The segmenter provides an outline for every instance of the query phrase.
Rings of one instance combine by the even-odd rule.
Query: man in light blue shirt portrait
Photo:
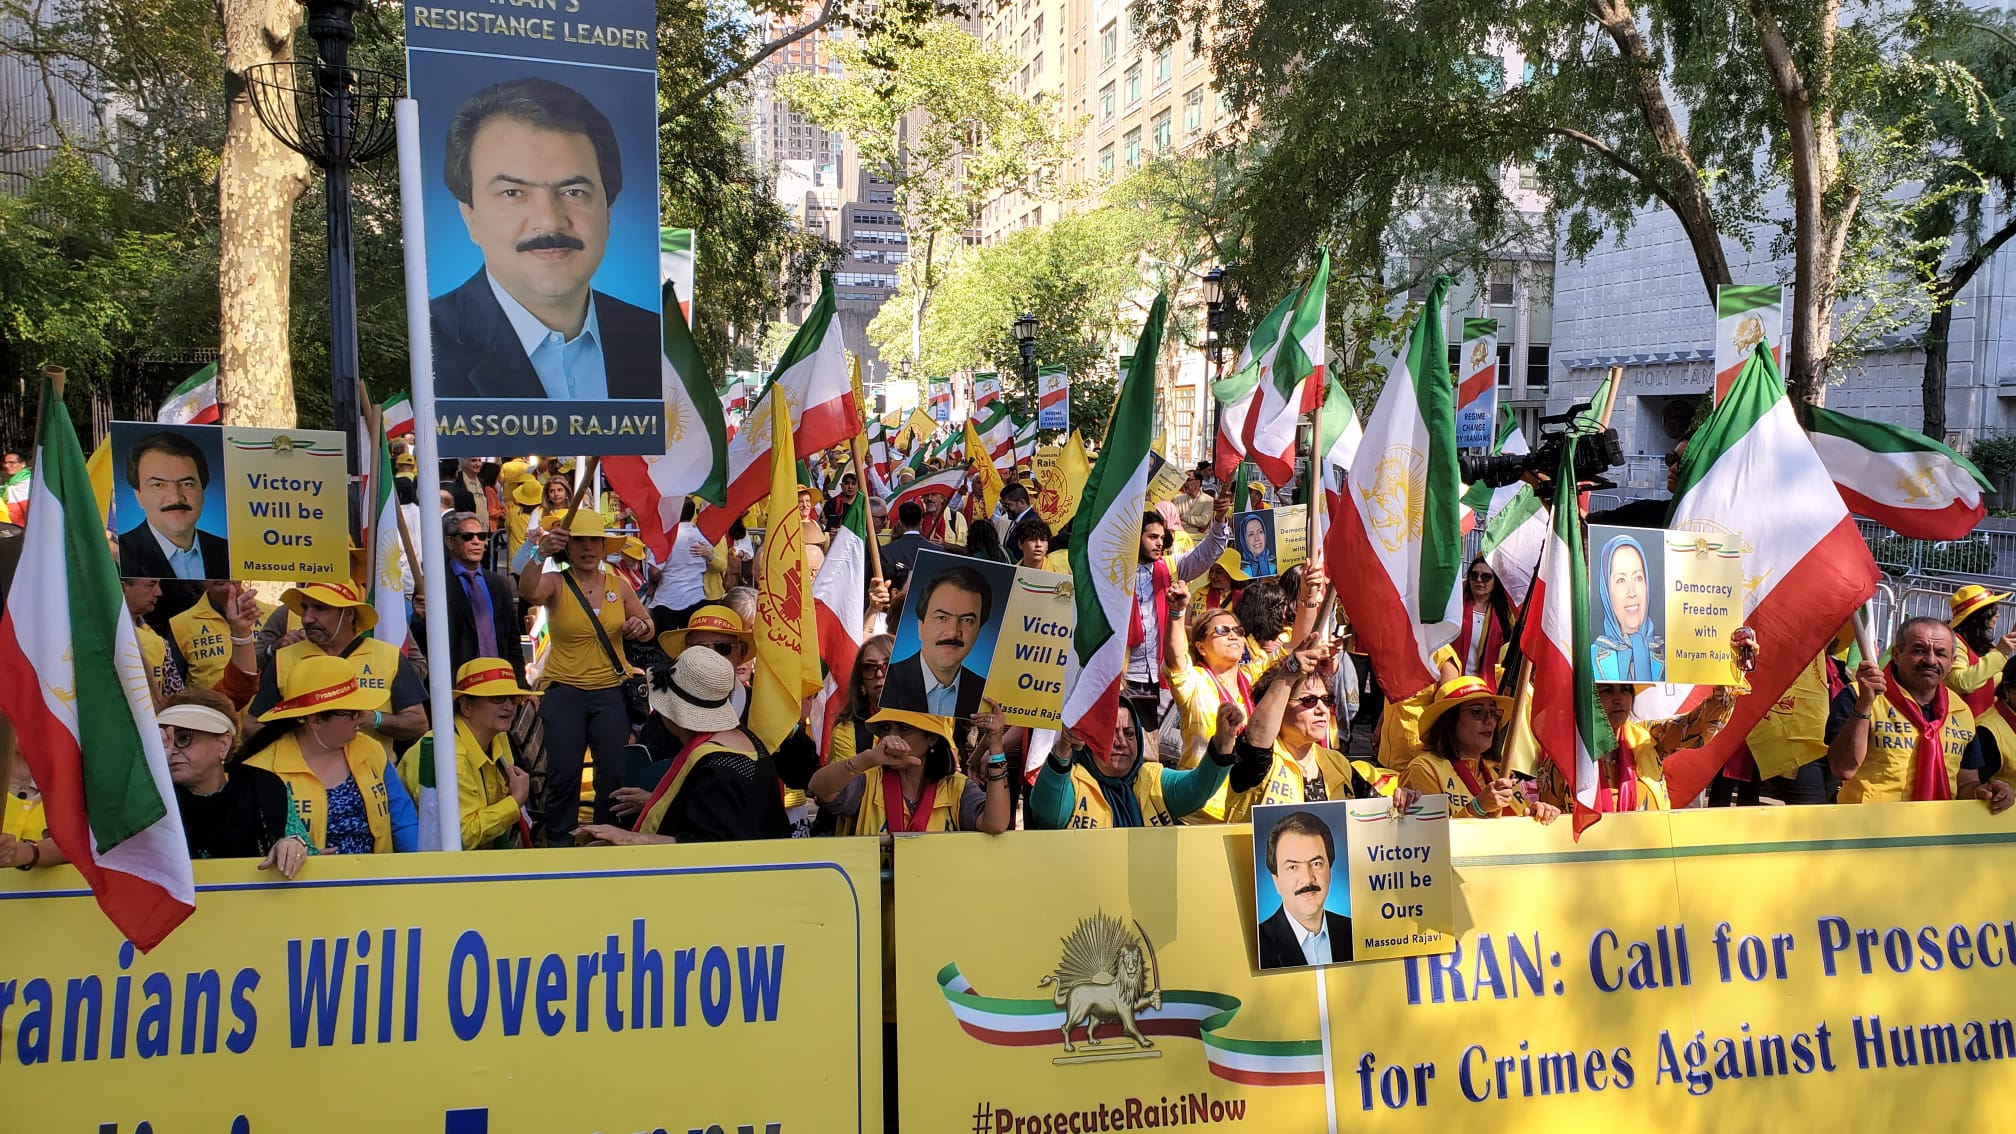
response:
[[[916,607],[918,652],[891,663],[882,701],[885,706],[955,718],[970,718],[979,708],[986,677],[964,666],[992,612],[991,589],[983,575],[969,566],[952,566],[924,580]]]
[[[1296,811],[1284,816],[1268,833],[1266,864],[1282,904],[1275,914],[1261,923],[1257,932],[1260,968],[1264,970],[1349,962],[1353,953],[1351,918],[1326,910],[1335,864],[1335,838],[1327,824],[1312,811]]]
[[[212,472],[203,450],[183,435],[165,430],[139,439],[126,454],[125,479],[146,518],[119,536],[118,545],[121,575],[130,578],[171,578],[198,581],[233,578],[227,540],[198,529]]]

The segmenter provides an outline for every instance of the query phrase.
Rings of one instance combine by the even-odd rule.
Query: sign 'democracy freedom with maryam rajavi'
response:
[[[443,456],[485,455],[507,450],[606,455],[664,453],[666,444],[659,252],[655,6],[650,0],[555,0],[550,4],[497,4],[488,0],[407,4],[408,82],[419,111],[434,391],[440,451]]]

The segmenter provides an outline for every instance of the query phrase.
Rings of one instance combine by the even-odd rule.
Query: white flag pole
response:
[[[452,689],[454,679],[445,593],[447,581],[443,512],[439,492],[426,490],[424,476],[418,498],[421,517],[419,574],[432,581],[424,589],[435,599],[427,605],[425,623],[429,644],[430,714],[435,736],[433,771],[436,797],[435,830],[420,832],[422,848],[461,851],[460,803]],[[423,210],[425,179],[421,158],[417,101],[405,97],[396,107],[397,150],[401,193],[407,319],[417,465],[422,472],[439,469]]]

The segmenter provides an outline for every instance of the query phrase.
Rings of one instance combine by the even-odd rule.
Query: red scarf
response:
[[[1171,572],[1166,558],[1157,558],[1152,565],[1151,573],[1154,610],[1158,627],[1167,625],[1167,594],[1171,581]],[[1141,617],[1138,596],[1133,604],[1128,637],[1128,648],[1130,652],[1145,642],[1145,628]]]
[[[1480,814],[1484,814],[1485,796],[1484,789],[1475,775],[1460,758],[1450,762],[1471,795],[1474,807]]]
[[[1254,711],[1251,695],[1251,681],[1243,666],[1235,669],[1237,696],[1237,701],[1246,718],[1250,720]],[[1234,698],[1233,692],[1227,689],[1214,672],[1202,665],[1196,667],[1209,678],[1220,695],[1221,703],[1231,702]]]
[[[2016,730],[2016,713],[2007,705],[1998,700],[1994,707],[2005,723]],[[2011,754],[2009,760],[2016,761],[2016,754]]]
[[[1500,621],[1495,610],[1487,603],[1485,607],[1485,633],[1482,650],[1479,655],[1479,676],[1495,682],[1493,672],[1503,645],[1506,629]],[[1468,672],[1474,611],[1473,598],[1466,593],[1459,635],[1450,645],[1460,663]]]
[[[1906,693],[1893,664],[1887,675],[1891,688],[1902,695],[1889,698],[1892,707],[1917,730],[1910,799],[1914,801],[1943,801],[1952,799],[1952,786],[1948,778],[1941,737],[1950,713],[1950,691],[1942,684],[1938,687],[1933,705],[1934,717],[1928,721],[1912,695]]]
[[[1617,783],[1614,788],[1606,789],[1600,787],[1596,793],[1596,811],[1601,812],[1635,812],[1639,808],[1638,777],[1635,754],[1620,735],[1618,747],[1615,751],[1615,763],[1617,771]]]
[[[887,827],[892,833],[901,832],[917,833],[926,831],[935,803],[936,781],[923,785],[915,812],[906,812],[906,803],[902,794],[900,774],[893,769],[884,768],[882,774],[883,803]]]
[[[633,830],[642,831],[642,825],[659,799],[679,780],[679,773],[697,748],[711,740],[715,734],[711,732],[696,735],[674,757],[633,823]]]

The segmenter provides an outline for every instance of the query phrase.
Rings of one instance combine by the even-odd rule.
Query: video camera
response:
[[[1559,469],[1565,446],[1575,444],[1574,461],[1578,478],[1599,489],[1616,486],[1601,474],[1625,462],[1617,432],[1612,428],[1597,428],[1594,419],[1589,417],[1591,402],[1580,403],[1560,414],[1539,418],[1540,435],[1538,444],[1526,454],[1502,454],[1480,453],[1459,455],[1460,472],[1465,483],[1502,487],[1518,482],[1528,472],[1551,478]]]

